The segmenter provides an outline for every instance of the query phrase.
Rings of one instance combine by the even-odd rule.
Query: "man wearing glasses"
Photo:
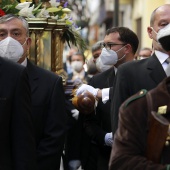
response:
[[[95,97],[99,99],[98,104],[94,112],[87,115],[80,115],[84,117],[84,129],[86,133],[90,139],[90,147],[85,151],[88,152],[88,158],[85,164],[82,165],[85,170],[108,170],[108,165],[110,154],[112,143],[111,123],[110,110],[110,104],[109,95],[111,95],[112,88],[115,75],[117,68],[120,64],[133,60],[138,47],[139,42],[137,36],[134,32],[129,29],[125,27],[115,27],[107,30],[103,43],[101,44],[102,50],[100,57],[95,61],[104,65],[112,65],[112,67],[105,71],[94,76],[90,81],[89,85],[83,84],[77,91],[77,95],[81,93],[86,90],[92,93]]]
[[[102,50],[101,54],[99,58],[99,63],[101,63],[104,65],[110,65],[114,66],[114,68],[115,73],[116,73],[118,66],[125,62],[133,60],[138,47],[138,38],[133,36],[134,37],[129,38],[131,35],[128,30],[126,33],[126,29],[130,30],[129,29],[125,27],[114,27],[112,28],[107,30],[106,35],[104,39],[104,41],[101,45]],[[86,90],[90,91],[94,96],[98,98],[102,98],[103,102],[107,101],[112,93],[108,93],[110,89],[94,89],[87,85],[85,85],[83,84],[77,91],[77,95],[81,93]],[[96,65],[98,61],[96,59]],[[113,69],[113,68],[111,69],[112,71]]]

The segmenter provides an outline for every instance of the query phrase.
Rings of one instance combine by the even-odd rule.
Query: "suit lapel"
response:
[[[3,60],[2,62],[2,57],[0,57],[0,74],[1,76],[2,67],[3,65],[2,66],[3,62],[2,64]],[[2,81],[2,80],[1,79],[1,81]]]
[[[39,78],[36,70],[36,66],[34,66],[27,58],[27,67],[29,80],[31,89],[31,92],[34,93],[34,92],[38,87],[38,81],[37,81]]]
[[[112,87],[113,86],[113,82],[115,77],[115,72],[114,67],[110,69],[110,72],[108,77],[107,80],[108,87]]]
[[[2,64],[2,57],[0,57],[0,67]]]
[[[157,83],[155,84],[159,84],[166,76],[165,71],[164,72],[163,68],[155,54],[152,55],[154,56],[151,56],[148,60],[148,62],[147,69],[150,70],[150,75],[152,79]]]

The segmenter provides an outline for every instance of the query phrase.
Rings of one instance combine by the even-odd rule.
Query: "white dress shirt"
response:
[[[102,91],[102,101],[104,104],[109,100],[109,96],[110,88],[103,88]],[[116,66],[115,68],[114,66],[115,75],[117,71],[117,70]]]

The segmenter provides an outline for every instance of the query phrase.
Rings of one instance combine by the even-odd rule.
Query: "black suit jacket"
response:
[[[103,103],[101,99],[98,102],[97,108],[96,109],[96,113],[88,115],[90,119],[91,115],[94,115],[97,122],[90,122],[92,121],[86,122],[89,120],[86,120],[85,124],[87,128],[90,135],[96,142],[97,143],[101,145],[104,145],[104,138],[106,133],[111,132],[110,112],[110,101],[107,101],[104,105]],[[114,76],[115,78],[115,73],[114,68],[110,68],[110,69],[106,71],[93,76],[89,83],[92,87],[97,88],[103,89],[104,88],[111,88],[109,87],[113,86]],[[91,129],[90,132],[89,131],[89,127]]]
[[[8,60],[8,61],[0,57],[0,151],[1,155],[0,162],[0,170],[35,170],[36,159],[35,144],[34,134],[32,121],[31,114],[31,102],[30,89],[28,81],[28,76],[24,67],[18,64],[12,62]]]
[[[107,101],[106,105],[105,103],[104,105],[101,99],[100,99],[97,106],[96,111],[84,117],[84,128],[86,133],[90,138],[92,143],[94,143],[98,146],[100,150],[100,154],[102,154],[108,162],[110,155],[111,147],[106,146],[104,140],[106,133],[110,133],[111,131],[110,105],[110,101]],[[115,77],[115,72],[113,67],[108,70],[104,72],[98,74],[92,77],[89,83],[89,85],[93,86],[95,88],[101,88],[99,89],[108,88],[112,86],[113,86],[113,82]],[[104,168],[107,169],[107,167]]]
[[[155,54],[152,55],[152,56],[147,59],[136,61],[129,62],[121,65],[118,69],[113,87],[114,87],[113,94],[111,101],[111,117],[113,133],[114,134],[117,128],[118,124],[118,114],[120,105],[128,98],[142,89],[146,89],[149,90],[155,88],[166,76],[165,71],[164,71],[162,66]]]
[[[56,74],[36,66],[27,60],[28,61],[27,66],[32,97],[32,115],[34,120],[34,124],[36,136],[36,148],[37,152],[38,170],[56,170],[60,168],[60,161],[63,149],[65,135],[66,117],[65,106],[64,91],[62,83],[62,78],[57,75]]]

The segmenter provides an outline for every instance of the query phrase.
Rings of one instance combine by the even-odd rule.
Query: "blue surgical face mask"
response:
[[[98,57],[100,57],[103,64],[106,65],[115,65],[118,61],[122,59],[127,55],[125,53],[119,60],[118,58],[117,52],[118,52],[124,48],[126,46],[124,46],[122,47],[118,50],[116,51],[109,49],[109,50],[105,48],[103,48],[100,56]]]

